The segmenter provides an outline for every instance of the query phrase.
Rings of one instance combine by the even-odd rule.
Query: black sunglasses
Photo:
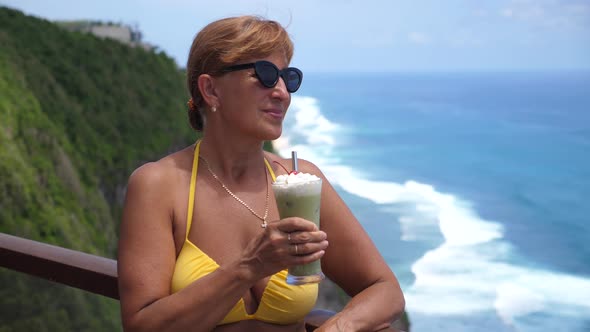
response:
[[[267,88],[275,87],[278,82],[280,77],[282,77],[285,83],[288,92],[293,93],[297,91],[301,84],[303,76],[302,72],[299,69],[292,67],[285,68],[280,71],[272,62],[261,60],[253,63],[241,64],[230,66],[223,69],[220,71],[224,73],[252,68],[255,68],[255,73],[261,84]]]

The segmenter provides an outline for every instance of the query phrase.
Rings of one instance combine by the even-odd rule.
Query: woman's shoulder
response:
[[[179,151],[178,151],[165,156],[158,160],[144,163],[132,172],[129,178],[129,186],[133,185],[142,187],[147,186],[154,186],[159,187],[173,182],[179,178],[186,175],[186,173],[190,174],[192,163],[192,147],[188,147]]]

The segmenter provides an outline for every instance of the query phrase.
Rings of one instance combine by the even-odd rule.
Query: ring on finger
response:
[[[293,245],[295,246],[295,254],[298,255],[298,245],[297,244]]]

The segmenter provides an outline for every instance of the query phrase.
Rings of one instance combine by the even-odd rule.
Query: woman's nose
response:
[[[273,97],[277,98],[284,99],[288,98],[290,95],[288,91],[287,92],[286,84],[283,78],[279,76],[279,79],[277,83],[273,89]]]

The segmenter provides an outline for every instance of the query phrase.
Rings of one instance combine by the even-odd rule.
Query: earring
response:
[[[216,112],[217,110],[215,106],[212,106],[211,110],[212,112]]]

